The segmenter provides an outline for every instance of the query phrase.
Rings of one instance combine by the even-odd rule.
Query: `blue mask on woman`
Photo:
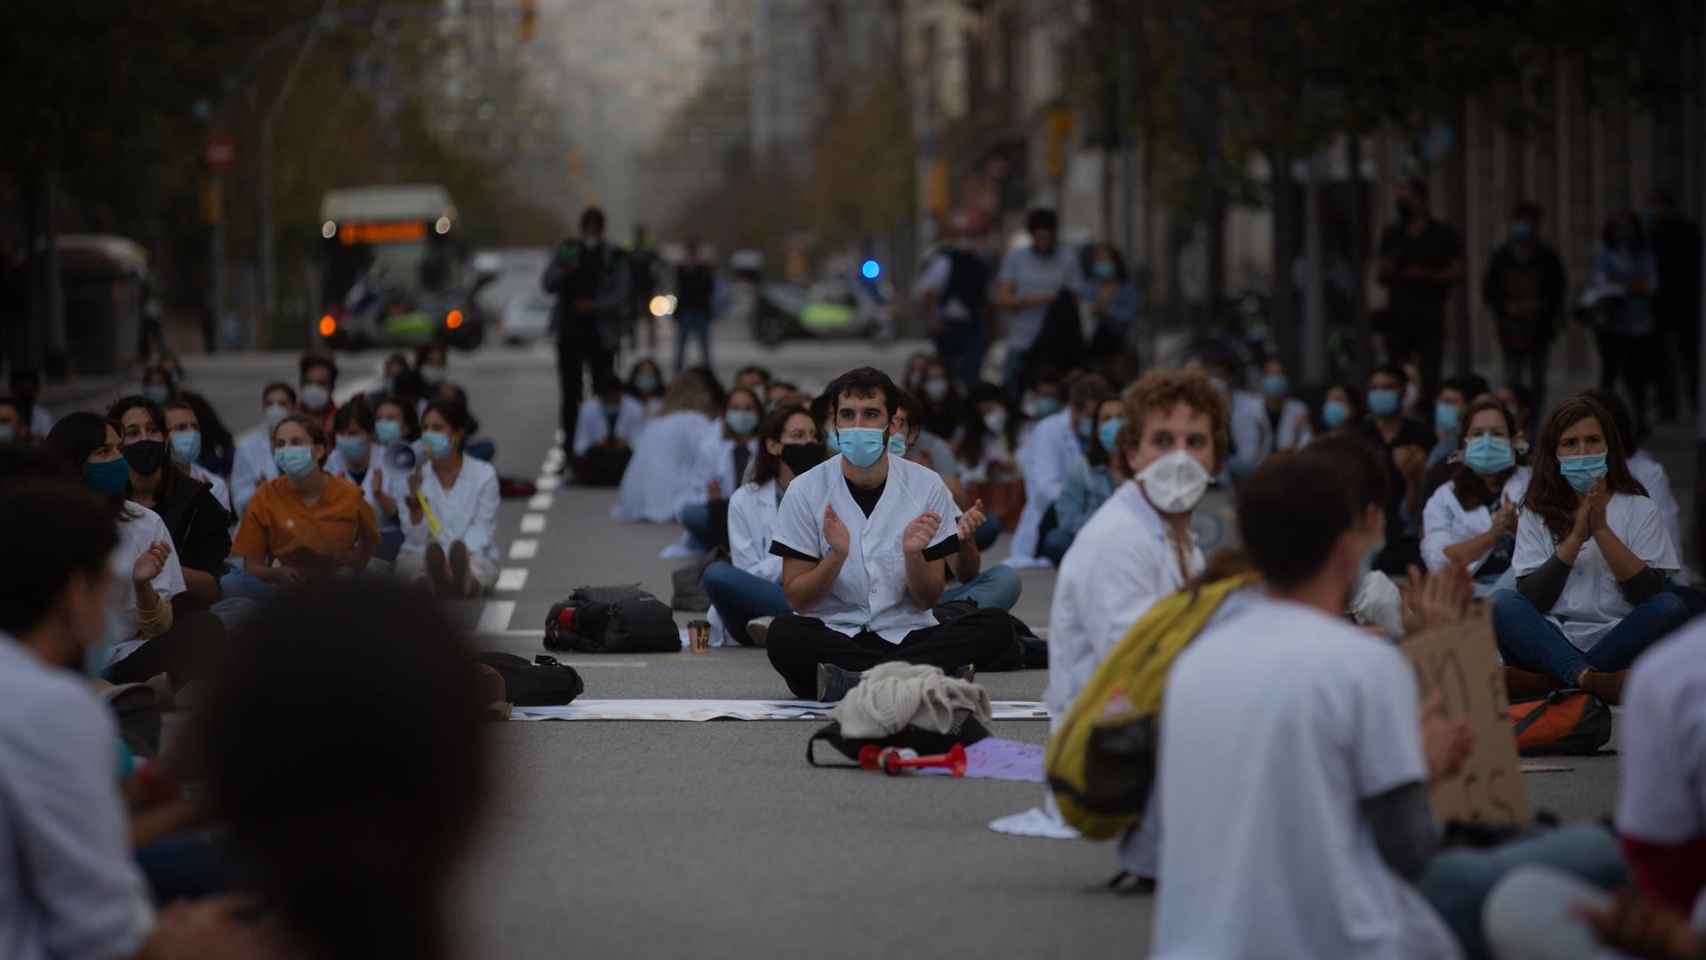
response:
[[[1505,438],[1492,435],[1483,435],[1471,438],[1467,443],[1464,456],[1464,463],[1472,470],[1478,473],[1489,475],[1501,473],[1515,465],[1514,455],[1510,442]]]
[[[1117,417],[1113,417],[1104,421],[1098,429],[1098,439],[1104,451],[1111,455],[1116,451],[1119,432],[1123,425],[1123,420]]]
[[[1285,397],[1289,391],[1289,380],[1284,374],[1268,374],[1263,377],[1262,385],[1265,396],[1276,399]]]
[[[1370,389],[1367,394],[1368,406],[1371,413],[1378,417],[1388,417],[1399,413],[1400,395],[1397,390],[1386,389]]]
[[[311,473],[316,466],[312,448],[307,446],[275,447],[274,454],[275,463],[283,474],[293,479],[300,479]]]
[[[1608,471],[1605,453],[1559,458],[1559,467],[1560,473],[1578,494],[1585,493],[1597,479],[1604,476]]]
[[[728,410],[725,415],[725,420],[730,430],[739,435],[745,436],[750,434],[757,428],[759,420],[757,413],[749,410]]]
[[[178,463],[186,465],[193,464],[199,459],[202,441],[200,431],[190,430],[171,433],[170,439],[173,456]]]
[[[907,453],[908,447],[906,439],[902,436],[898,434],[891,434],[888,439],[887,444],[887,449],[890,454],[897,456],[903,456]]]
[[[356,464],[361,464],[367,462],[369,455],[369,442],[363,437],[345,435],[336,437],[337,450],[345,461]]]
[[[1346,423],[1350,418],[1351,412],[1349,406],[1346,402],[1337,400],[1329,400],[1324,403],[1321,413],[1323,424],[1329,429],[1336,429]]]
[[[442,459],[450,455],[451,451],[451,440],[448,434],[442,431],[434,430],[423,431],[421,437],[426,445],[430,457],[435,460]]]
[[[1441,431],[1454,432],[1458,429],[1461,412],[1457,405],[1446,403],[1436,403],[1434,422],[1436,429]]]
[[[97,493],[105,497],[123,496],[127,492],[130,479],[130,467],[123,457],[100,463],[86,463],[83,468],[83,477],[85,484]]]
[[[401,424],[398,420],[382,419],[375,422],[375,432],[377,441],[381,444],[388,447],[401,441]]]
[[[876,428],[842,428],[836,431],[839,436],[839,447],[841,455],[856,466],[863,468],[871,467],[886,452],[887,444],[883,430]]]

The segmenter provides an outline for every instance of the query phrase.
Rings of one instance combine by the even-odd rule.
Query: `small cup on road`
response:
[[[691,620],[686,625],[688,635],[690,652],[696,654],[707,653],[710,647],[711,624],[706,620]]]

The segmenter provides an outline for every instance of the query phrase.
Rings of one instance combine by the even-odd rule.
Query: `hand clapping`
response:
[[[903,533],[902,540],[903,553],[912,554],[922,553],[930,544],[941,525],[942,519],[940,515],[931,511],[926,511],[908,524]]]

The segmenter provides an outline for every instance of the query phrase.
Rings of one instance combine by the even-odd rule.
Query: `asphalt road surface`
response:
[[[672,956],[747,958],[785,953],[820,958],[881,956],[1133,957],[1147,950],[1151,901],[1100,890],[1113,871],[1113,848],[1084,842],[1007,837],[987,830],[988,820],[1031,807],[1043,797],[1040,785],[937,778],[887,778],[857,771],[813,769],[803,759],[813,721],[722,722],[515,722],[493,725],[500,785],[457,901],[466,955],[483,957]],[[547,608],[578,585],[639,583],[667,600],[673,563],[656,557],[679,533],[674,527],[617,524],[608,517],[615,492],[562,487],[542,499],[505,501],[500,516],[505,589],[459,609],[486,648],[536,654]],[[501,473],[537,478],[556,429],[557,391],[551,350],[537,345],[452,355],[450,376],[466,388],[484,433],[496,440]],[[733,649],[708,653],[569,659],[582,669],[589,698],[780,698],[788,694],[761,651]],[[725,381],[744,363],[758,361],[811,390],[845,369],[868,362],[897,374],[915,345],[793,343],[777,351],[720,339],[717,369]],[[206,393],[238,430],[258,423],[263,382],[295,378],[294,355],[249,354],[186,359],[192,387]],[[1568,771],[1525,776],[1535,805],[1569,819],[1604,816],[1613,808],[1616,763],[1611,755],[1559,762]],[[1054,573],[1027,570],[1018,615],[1036,627],[1045,626]],[[1041,699],[1046,671],[980,676],[996,699]],[[340,396],[376,376],[382,354],[343,355]],[[1041,743],[1046,722],[997,722],[996,735]],[[990,553],[991,564],[1006,555],[1005,540]]]

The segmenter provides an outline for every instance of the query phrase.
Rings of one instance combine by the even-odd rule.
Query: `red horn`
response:
[[[896,776],[906,769],[942,768],[948,770],[954,778],[964,777],[967,767],[966,751],[962,745],[956,744],[945,754],[926,756],[907,756],[905,752],[896,748],[877,749],[873,744],[861,749],[861,765],[867,769],[873,769],[879,766],[887,775]]]

